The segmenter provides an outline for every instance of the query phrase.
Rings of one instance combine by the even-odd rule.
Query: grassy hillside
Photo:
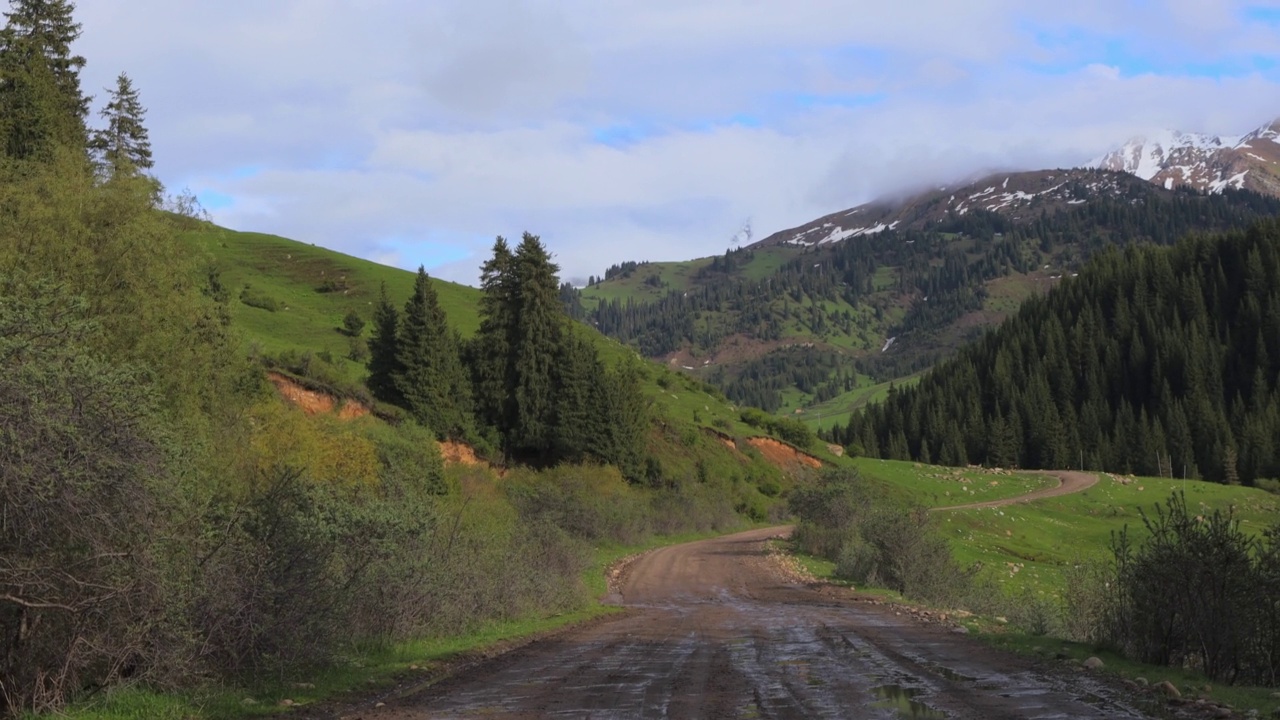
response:
[[[342,383],[354,387],[364,380],[365,364],[349,359],[350,339],[341,332],[344,315],[353,310],[368,321],[383,284],[397,306],[411,293],[415,274],[281,237],[236,231],[209,225],[185,233],[184,239],[210,258],[230,295],[233,324],[241,331],[248,352],[274,356],[310,353],[323,359]],[[729,449],[708,430],[743,437],[761,434],[741,421],[738,407],[705,383],[652,362],[645,365],[645,394],[651,399],[653,412],[662,419],[650,440],[651,450],[661,459],[664,471],[682,478],[713,471],[726,478],[764,482],[778,473],[757,452],[740,442],[741,451]],[[478,330],[479,289],[436,279],[435,286],[449,322],[466,338]],[[637,355],[632,349],[582,326],[607,364]],[[832,463],[838,460],[822,447],[810,449]]]
[[[330,353],[343,376],[354,382],[364,373],[362,365],[344,360],[349,350],[349,339],[340,332],[344,315],[355,309],[367,322],[384,283],[391,298],[398,303],[411,294],[415,274],[277,236],[207,226],[186,233],[185,239],[207,254],[220,270],[222,281],[231,294],[232,319],[247,340],[268,354],[289,350]],[[474,334],[479,324],[476,308],[480,295],[478,289],[443,281],[436,282],[439,301],[452,323],[465,337]],[[245,303],[257,299],[275,303],[274,311]]]

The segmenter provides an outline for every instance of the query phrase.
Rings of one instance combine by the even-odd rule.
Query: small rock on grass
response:
[[[1100,669],[1104,667],[1104,662],[1099,658],[1095,656],[1092,656],[1084,660],[1082,664],[1086,668],[1092,670]]]
[[[1181,693],[1177,687],[1167,680],[1165,680],[1155,686],[1157,690],[1158,690],[1167,696],[1173,698],[1181,698]]]
[[[1149,686],[1149,682],[1146,678],[1142,677],[1138,677],[1134,679],[1135,683],[1141,687],[1145,687]]]

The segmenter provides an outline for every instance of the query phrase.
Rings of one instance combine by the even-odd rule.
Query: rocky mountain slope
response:
[[[799,247],[819,246],[895,230],[921,230],[979,210],[998,214],[1016,222],[1105,199],[1146,196],[1153,193],[1146,183],[1127,173],[1089,169],[1068,169],[995,174],[957,187],[942,187],[924,192],[900,201],[876,201],[827,215],[800,226],[777,232],[753,244],[752,248],[788,245]]]
[[[1130,140],[1122,147],[1093,161],[1089,166],[1101,169],[1127,172],[1165,188],[1190,187],[1203,192],[1220,192],[1226,189],[1243,189],[1280,196],[1280,119],[1242,136],[1216,136],[1167,130]]]

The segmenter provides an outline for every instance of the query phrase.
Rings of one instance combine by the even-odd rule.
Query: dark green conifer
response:
[[[79,74],[85,63],[84,57],[73,54],[71,46],[81,35],[81,26],[73,18],[74,4],[68,0],[12,0],[6,26],[0,33],[0,115],[5,121],[5,150],[12,157],[24,158],[47,155],[56,147],[69,147],[84,152],[88,139],[86,125],[90,100],[81,92]]]
[[[102,112],[108,127],[94,132],[90,142],[90,148],[103,172],[107,177],[130,176],[150,170],[154,165],[148,131],[143,123],[145,112],[130,78],[124,72],[118,76],[116,88],[109,90],[110,100]]]
[[[398,335],[399,371],[393,375],[396,388],[409,410],[422,425],[432,430],[442,439],[448,437],[459,439],[468,437],[473,427],[470,385],[461,362],[459,337],[449,326],[445,314],[439,306],[437,294],[424,268],[419,267],[413,294],[405,304]]]
[[[510,351],[514,409],[509,435],[511,448],[517,453],[545,461],[550,457],[553,438],[554,408],[554,365],[562,338],[562,323],[563,311],[559,299],[558,269],[538,237],[526,232],[513,257],[514,305],[517,310]]]
[[[369,373],[367,384],[374,397],[385,402],[399,404],[403,399],[398,391],[394,378],[400,372],[399,347],[398,337],[399,329],[399,313],[388,298],[385,282],[381,288],[380,296],[374,308],[372,335],[368,343],[369,358],[367,366]]]

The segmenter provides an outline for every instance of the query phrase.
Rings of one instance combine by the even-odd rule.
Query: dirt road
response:
[[[377,709],[348,711],[346,717],[367,720],[413,720],[462,717],[547,718],[1145,718],[1084,671],[1031,667],[1027,659],[997,652],[947,627],[922,624],[887,607],[843,598],[844,591],[813,589],[788,581],[766,554],[765,540],[785,534],[786,528],[771,528],[656,550],[634,561],[622,579],[620,592],[627,614],[536,642]]]
[[[933,508],[933,511],[945,511],[1000,507],[1085,491],[1096,484],[1099,480],[1098,474],[1073,471],[1044,471],[1040,474],[1050,475],[1059,479],[1059,485],[1004,499],[945,507]]]

